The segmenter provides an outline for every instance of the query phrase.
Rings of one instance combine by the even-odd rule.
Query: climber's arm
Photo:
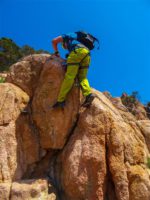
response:
[[[55,52],[58,52],[58,43],[62,43],[63,41],[63,40],[62,36],[59,36],[55,38],[52,40],[52,45]]]

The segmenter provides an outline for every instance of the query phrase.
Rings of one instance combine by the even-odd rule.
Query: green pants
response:
[[[91,89],[89,83],[87,79],[87,76],[88,68],[86,68],[90,63],[90,55],[87,56],[86,55],[90,52],[85,48],[79,48],[70,53],[67,59],[67,71],[58,96],[58,102],[61,102],[65,100],[68,93],[72,87],[76,76],[78,76],[79,83],[81,87],[83,95],[86,96],[90,94],[91,93]],[[82,62],[82,59],[86,56],[86,57]],[[80,61],[81,63],[79,67],[79,65]],[[80,67],[81,69],[78,68]],[[82,68],[83,66],[83,70]]]

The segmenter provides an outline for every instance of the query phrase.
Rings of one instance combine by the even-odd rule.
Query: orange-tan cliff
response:
[[[83,99],[79,88],[75,84],[68,96],[65,109],[52,109],[51,107],[55,102],[65,73],[61,64],[63,60],[47,54],[27,56],[17,63],[11,66],[6,83],[0,84],[0,189],[0,200],[87,200],[150,200],[150,170],[147,163],[150,156],[150,121],[147,117],[141,104],[140,103],[138,115],[133,116],[122,103],[120,98],[114,98],[93,89],[96,97],[90,108],[84,108],[80,106]]]

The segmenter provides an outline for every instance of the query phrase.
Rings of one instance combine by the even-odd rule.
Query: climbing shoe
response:
[[[96,96],[96,95],[91,93],[92,94],[88,94],[90,95],[86,96],[85,102],[81,105],[84,107],[89,107],[92,103],[94,99]]]
[[[61,102],[57,102],[51,107],[56,108],[64,108],[65,104],[65,101]]]

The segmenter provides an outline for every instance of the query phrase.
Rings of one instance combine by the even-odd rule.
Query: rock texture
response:
[[[40,136],[41,146],[46,149],[52,148],[55,149],[62,149],[66,141],[67,137],[71,131],[76,121],[78,112],[79,110],[79,95],[80,93],[78,88],[74,86],[68,97],[66,104],[66,106],[64,110],[58,109],[55,110],[50,107],[57,101],[57,98],[60,88],[62,82],[64,77],[64,71],[60,63],[56,60],[50,60],[45,63],[39,79],[37,88],[34,95],[32,103],[33,107],[33,118],[36,124],[40,131]]]
[[[63,60],[59,58],[46,54],[27,56],[11,67],[7,79],[7,83],[0,84],[0,92],[1,96],[0,103],[0,200],[40,200],[130,200],[150,200],[150,171],[149,167],[150,149],[150,120],[148,120],[146,113],[143,109],[143,105],[139,104],[138,111],[138,115],[129,112],[128,108],[123,105],[120,98],[114,98],[108,93],[102,93],[93,89],[96,97],[92,104],[89,108],[84,108],[80,106],[83,99],[79,87],[74,85],[68,96],[65,109],[52,109],[52,105],[55,103],[65,72],[61,64]]]
[[[50,56],[46,54],[43,54],[39,56],[38,54],[34,54],[36,55],[31,55],[24,58],[15,64],[10,68],[10,72],[7,77],[7,81],[10,82],[11,82],[18,86],[23,90],[30,96],[33,96],[34,91],[37,85],[38,80],[44,63],[48,60]]]
[[[70,199],[74,200],[79,199],[104,199],[106,186],[106,165],[107,167],[106,160],[106,147],[105,149],[106,141],[106,136],[109,131],[109,119],[106,115],[102,110],[98,108],[98,101],[95,102],[91,109],[83,110],[80,115],[78,122],[73,134],[67,144],[61,156],[62,167],[61,182],[65,192],[66,199]]]
[[[37,199],[55,200],[56,200],[56,196],[54,192],[51,192],[51,194],[48,194],[48,188],[53,188],[49,185],[48,187],[48,183],[47,180],[40,180],[42,179],[36,180],[34,180],[30,179],[32,180],[27,180],[18,182],[14,182],[12,185],[10,197],[11,197],[11,200],[25,200],[30,199],[28,200]]]
[[[24,153],[24,156],[28,157],[26,161],[27,162],[28,162],[30,158],[26,155],[29,153],[28,149],[25,153],[22,148],[23,148],[27,147],[27,143],[18,140],[22,140],[22,137],[27,137],[27,135],[24,136],[24,131],[20,129],[21,130],[17,130],[18,126],[17,122],[20,120],[21,115],[20,117],[21,110],[23,110],[27,104],[29,100],[29,96],[25,93],[19,88],[14,85],[9,83],[4,83],[6,84],[0,84],[0,91],[1,95],[0,102],[0,173],[0,182],[16,179],[20,178],[25,170],[26,166],[26,164],[24,158],[20,155]],[[33,158],[33,161],[37,159],[35,154]],[[31,139],[31,143],[36,143]],[[24,167],[20,164],[25,163]],[[28,136],[30,133],[27,132]],[[36,147],[35,145],[35,149],[38,149]],[[36,150],[33,152],[35,153]]]

